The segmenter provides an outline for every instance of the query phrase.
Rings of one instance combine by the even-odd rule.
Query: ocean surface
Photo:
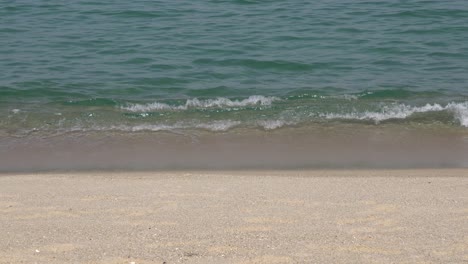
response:
[[[468,125],[468,0],[445,1],[413,0],[366,1],[362,0],[273,1],[269,0],[153,1],[92,0],[64,1],[2,0],[0,4],[0,136],[4,154],[11,150],[14,141],[70,135],[108,134],[131,135],[145,133],[154,136],[162,132],[172,134],[207,133],[215,137],[222,133],[246,134],[251,133],[274,133],[286,129],[291,136],[294,132],[329,128],[388,132],[387,127],[431,131],[436,134],[457,133],[466,136]]]

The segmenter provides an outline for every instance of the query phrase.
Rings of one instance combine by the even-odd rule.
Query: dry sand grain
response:
[[[85,173],[10,175],[0,175],[0,263],[269,263],[468,263],[468,170],[445,170],[267,171],[235,172],[171,172]]]

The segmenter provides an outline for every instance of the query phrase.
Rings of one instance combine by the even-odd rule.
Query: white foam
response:
[[[459,120],[460,124],[465,127],[468,127],[468,102],[464,102],[466,103],[451,103],[447,105],[447,109],[453,112],[455,116],[456,119]]]
[[[292,122],[290,122],[282,120],[261,120],[263,121],[258,121],[257,124],[262,127],[266,130],[272,130],[283,127],[283,126],[295,124]]]
[[[209,108],[219,108],[226,107],[230,108],[235,107],[242,107],[258,105],[267,106],[271,105],[273,101],[281,100],[276,97],[269,97],[258,95],[254,95],[242,100],[232,100],[227,98],[221,97],[214,99],[210,99],[202,100],[195,98],[187,100],[184,105],[170,105],[165,103],[157,102],[146,104],[130,104],[126,106],[121,107],[121,109],[133,112],[145,112],[159,110],[172,110],[176,111],[185,110],[192,108],[198,108],[202,109]]]
[[[468,127],[468,102],[462,103],[450,103],[445,106],[438,104],[427,104],[420,107],[410,106],[403,104],[395,104],[384,106],[380,112],[372,112],[368,111],[364,112],[355,112],[343,114],[331,113],[321,114],[320,117],[328,119],[337,119],[360,120],[370,120],[378,123],[385,120],[394,119],[404,119],[416,113],[434,112],[441,111],[449,111],[453,113],[455,118],[459,121],[462,126]]]
[[[108,126],[95,126],[88,128],[78,127],[74,127],[69,131],[107,131],[111,130],[118,131],[128,131],[132,132],[147,131],[171,131],[181,129],[191,129],[195,128],[199,129],[203,129],[211,131],[226,131],[240,124],[240,121],[223,120],[204,123],[200,123],[196,124],[192,123],[187,123],[163,124],[144,124],[132,126],[128,125]]]
[[[213,131],[226,131],[232,128],[241,124],[241,122],[239,121],[235,121],[228,120],[224,121],[217,121],[206,124],[199,124],[194,127],[198,128],[207,129]]]

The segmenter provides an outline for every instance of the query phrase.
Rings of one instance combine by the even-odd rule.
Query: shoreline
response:
[[[9,174],[0,175],[0,234],[0,263],[173,263],[231,263],[236,264],[259,263],[395,263],[462,263],[468,261],[468,239],[466,235],[468,214],[468,169],[422,169],[418,170],[311,170],[289,171],[270,170],[230,171],[102,172]]]
[[[468,131],[464,129],[441,131],[416,127],[410,128],[402,126],[383,126],[337,125],[329,126],[286,128],[275,131],[239,130],[215,133],[203,131],[191,131],[120,133],[74,133],[45,138],[35,134],[21,138],[0,137],[0,171],[6,172],[23,171],[40,171],[115,170],[132,171],[197,170],[280,169],[367,169],[450,168],[468,168]]]
[[[42,177],[57,176],[66,178],[71,177],[112,177],[130,175],[134,176],[126,176],[129,178],[136,176],[145,178],[162,177],[169,175],[180,177],[201,175],[208,176],[268,176],[277,177],[281,176],[288,177],[294,176],[299,177],[364,177],[361,175],[356,175],[356,173],[362,173],[370,177],[440,177],[441,174],[448,173],[442,177],[462,177],[466,171],[468,174],[468,168],[460,167],[427,167],[405,168],[348,168],[345,167],[341,168],[300,168],[292,169],[288,168],[282,169],[264,169],[260,168],[248,169],[168,169],[155,170],[153,169],[139,170],[126,170],[116,169],[98,170],[94,169],[84,170],[57,170],[35,171],[24,171],[0,172],[0,177],[10,177],[19,176],[24,177],[37,176]],[[428,174],[428,176],[422,176],[422,174]]]

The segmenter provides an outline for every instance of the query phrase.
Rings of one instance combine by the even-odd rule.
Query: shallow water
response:
[[[197,128],[215,130],[225,130],[238,126],[274,129],[284,126],[333,121],[352,122],[359,120],[374,123],[388,120],[430,123],[436,122],[454,126],[468,126],[468,46],[468,4],[464,1],[441,2],[437,1],[286,1],[208,1],[201,3],[190,1],[120,1],[75,1],[71,3],[56,1],[3,1],[0,5],[0,72],[0,128],[14,134],[40,130],[51,132],[77,130],[155,130],[179,128]]]

